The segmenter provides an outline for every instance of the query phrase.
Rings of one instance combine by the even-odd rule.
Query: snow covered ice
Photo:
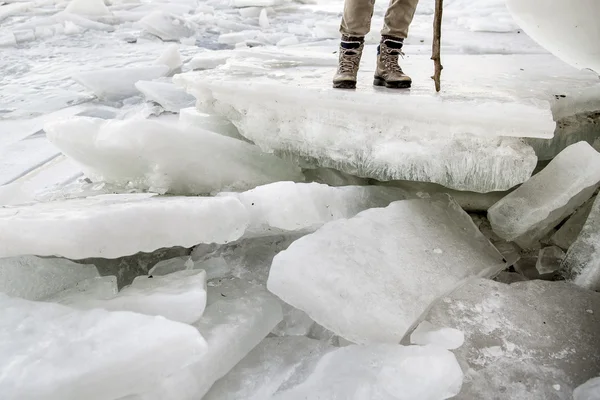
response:
[[[465,212],[447,196],[441,195],[430,200],[406,200],[392,203],[388,208],[367,210],[350,219],[343,219],[327,224],[315,233],[300,239],[274,258],[267,285],[269,290],[291,305],[304,311],[318,323],[354,343],[371,343],[378,342],[397,343],[433,301],[459,285],[466,279],[475,275],[493,276],[505,267],[500,254],[479,231]]]
[[[149,194],[124,194],[120,195],[104,195],[87,198],[2,208],[0,212],[0,232],[12,232],[0,241],[0,257],[16,256],[22,254],[53,255],[79,259],[90,257],[114,258],[143,251],[149,252],[163,247],[182,246],[190,247],[198,243],[225,243],[238,239],[245,231],[248,221],[246,209],[236,198],[160,197]],[[160,231],[153,228],[160,225]]]

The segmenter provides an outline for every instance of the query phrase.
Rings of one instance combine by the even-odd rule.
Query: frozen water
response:
[[[109,312],[102,310],[79,311],[57,304],[27,301],[0,294],[0,391],[4,400],[42,399],[47,400],[97,400],[116,399],[141,391],[172,373],[197,360],[206,350],[206,342],[194,327],[160,318],[146,316],[128,312]]]
[[[231,6],[240,8],[244,7],[271,7],[283,4],[285,0],[231,0]]]
[[[173,84],[167,82],[139,81],[135,83],[135,87],[144,95],[147,100],[156,102],[167,111],[174,112],[179,112],[183,108],[192,106],[195,102],[195,99],[184,91]]]
[[[227,120],[222,117],[199,112],[194,106],[190,108],[184,108],[179,111],[179,123],[184,129],[191,128],[198,128],[221,134],[221,135],[231,137],[236,139],[245,140],[239,133],[236,127]]]
[[[561,263],[565,256],[565,252],[558,247],[554,246],[549,246],[551,247],[546,247],[540,250],[536,265],[536,268],[540,275],[548,274],[552,274],[558,271],[560,268]]]
[[[428,200],[406,200],[393,203],[385,209],[373,209],[365,211],[350,219],[330,222],[313,234],[301,238],[274,258],[267,284],[269,290],[291,305],[304,311],[318,323],[354,343],[388,342],[397,344],[405,333],[436,298],[452,290],[472,275],[494,275],[504,268],[502,257],[479,231],[465,212],[447,196],[441,195]]]
[[[160,65],[165,65],[169,67],[169,71],[168,75],[173,75],[174,73],[181,72],[181,68],[183,63],[179,49],[177,44],[171,44],[159,58],[154,63]]]
[[[80,305],[99,300],[106,300],[115,297],[118,291],[117,280],[115,276],[104,276],[102,277],[89,278],[81,281],[72,286],[45,299],[46,301],[76,308],[82,308]]]
[[[176,399],[181,400],[197,400],[203,397],[215,382],[224,376],[255,347],[259,344],[282,319],[281,308],[277,300],[263,290],[239,280],[220,280],[216,282],[209,282],[208,291],[208,305],[202,318],[194,325],[208,342],[208,350],[199,361],[174,374],[162,382],[149,386],[145,394],[132,399],[151,400]]]
[[[511,284],[517,282],[521,282],[526,281],[529,279],[519,273],[502,271],[494,279],[495,281],[506,284]]]
[[[71,0],[65,10],[66,12],[86,16],[101,16],[110,15],[110,11],[106,5],[105,6],[104,0]]]
[[[492,393],[495,400],[571,400],[574,388],[600,373],[600,355],[597,351],[600,325],[600,313],[594,312],[600,308],[600,294],[580,288],[568,282],[550,282],[538,280],[507,285],[483,279],[474,279],[434,304],[424,319],[436,325],[454,328],[465,332],[465,344],[454,351],[464,371],[470,371],[457,400],[488,399]]]
[[[353,345],[338,349],[327,354],[321,359],[315,368],[302,383],[287,390],[283,390],[273,396],[273,400],[330,399],[359,400],[406,400],[410,399],[431,400],[439,400],[451,398],[459,392],[463,378],[463,373],[454,355],[447,350],[430,346],[403,346],[391,344],[376,344],[378,345],[360,346]]]
[[[588,218],[579,235],[574,243],[569,249],[561,267],[563,275],[578,285],[593,290],[600,290],[600,201],[598,196],[594,202]]]
[[[412,344],[437,346],[445,349],[452,350],[456,349],[463,345],[464,341],[464,333],[456,329],[436,326],[427,321],[422,321],[410,335],[410,343]]]
[[[190,247],[198,243],[225,243],[238,239],[243,233],[247,225],[247,210],[236,198],[167,197],[157,197],[150,194],[106,195],[70,200],[0,208],[0,231],[13,232],[0,242],[0,257],[5,257],[26,254],[34,254],[42,256],[57,255],[75,259],[90,257],[114,258],[143,251],[148,252],[161,248],[177,246]]]
[[[595,17],[600,14],[600,3],[594,0],[583,0],[573,4],[558,0],[549,0],[542,2],[538,0],[508,0],[507,4],[513,15],[519,24],[531,37],[558,57],[578,68],[591,68],[600,74],[600,51],[597,44],[600,39],[600,28]]]
[[[263,29],[268,29],[270,26],[270,24],[266,9],[262,9],[259,16],[259,26]]]
[[[256,39],[262,32],[259,30],[246,30],[244,31],[234,32],[222,34],[218,37],[218,42],[222,44],[233,45],[250,40]]]
[[[194,35],[197,28],[192,22],[188,21],[181,17],[161,11],[154,11],[140,20],[139,23],[145,30],[165,41],[176,41],[180,39],[189,37]]]
[[[277,338],[272,337],[266,338],[226,375],[214,384],[203,400],[262,400],[269,399],[283,383],[307,367],[316,363],[321,356],[331,349],[326,343],[300,336]]]
[[[573,400],[595,400],[600,399],[600,377],[591,379],[585,383],[576,388],[573,394]]]
[[[340,171],[328,168],[317,168],[313,169],[308,169],[304,171],[307,181],[320,183],[335,187],[342,186],[365,186],[369,184],[369,180],[364,178],[360,178]]]
[[[594,196],[580,207],[576,211],[560,228],[551,238],[550,242],[555,245],[565,250],[569,249],[579,235],[584,225],[587,220],[592,208],[592,206],[597,196]]]
[[[100,98],[110,100],[119,100],[136,95],[138,91],[135,86],[135,83],[140,80],[152,80],[167,75],[170,69],[165,65],[153,65],[155,66],[106,69],[96,70],[84,72],[80,72],[73,75],[73,79],[93,92]]]
[[[176,272],[188,269],[194,269],[194,261],[188,256],[183,256],[164,260],[159,262],[153,267],[148,271],[148,276],[162,276],[170,274]]]
[[[259,148],[250,144],[204,130],[184,128],[151,120],[140,120],[108,121],[84,117],[52,123],[46,126],[48,138],[68,156],[80,163],[85,174],[94,181],[101,181],[155,191],[179,194],[205,194],[224,189],[248,189],[259,185],[281,180],[304,180],[298,167],[275,156],[261,152]],[[210,171],[210,173],[199,173],[199,171]]]
[[[570,146],[563,151],[543,170],[517,189],[505,197],[489,209],[488,218],[494,230],[499,236],[508,241],[514,241],[524,248],[529,248],[535,244],[554,227],[592,196],[600,181],[600,154],[584,141]]]
[[[187,65],[190,69],[194,70],[198,70],[213,69],[217,67],[226,63],[228,59],[232,57],[233,53],[230,51],[220,51],[216,52],[210,51],[206,51],[196,55],[189,61]]]
[[[277,182],[272,184],[258,187],[242,193],[224,193],[220,195],[237,197],[246,207],[250,215],[250,225],[246,234],[261,236],[289,232],[314,231],[325,223],[339,219],[352,217],[361,211],[376,207],[384,207],[395,201],[408,198],[408,194],[401,189],[372,186],[353,186],[335,187],[314,183]]]
[[[304,311],[295,308],[285,303],[282,303],[283,315],[283,320],[273,329],[272,333],[277,336],[307,336],[310,332],[315,323]]]
[[[99,276],[96,266],[77,264],[69,260],[54,258],[42,258],[26,255],[17,257],[0,258],[0,292],[29,300],[40,300],[55,294],[89,278],[94,278]],[[15,232],[11,230],[2,230],[6,232]]]

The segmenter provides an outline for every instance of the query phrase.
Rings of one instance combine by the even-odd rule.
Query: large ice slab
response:
[[[0,258],[0,291],[8,295],[23,298],[29,300],[40,300],[57,293],[89,278],[94,278],[99,276],[96,266],[77,264],[66,259],[42,258],[27,255],[18,257]]]
[[[596,197],[586,222],[577,238],[568,251],[566,256],[561,265],[562,274],[577,285],[593,290],[600,290],[600,198]]]
[[[135,87],[143,94],[147,100],[156,102],[167,111],[174,112],[179,112],[180,109],[192,106],[196,100],[193,97],[171,83],[166,82],[144,81],[139,81],[135,83]]]
[[[488,218],[495,232],[505,240],[517,242],[523,248],[531,247],[553,228],[591,197],[600,183],[600,154],[584,141],[570,146],[563,151],[543,170],[517,189],[502,199],[488,210]]]
[[[143,251],[149,252],[160,248],[178,246],[191,247],[199,243],[226,243],[237,239],[244,233],[248,219],[246,208],[235,198],[171,197],[158,197],[151,194],[132,194],[128,195],[104,195],[87,198],[2,208],[0,212],[0,232],[11,232],[0,240],[0,257],[33,254],[44,256],[54,255],[77,259],[92,257],[114,258]]]
[[[307,369],[314,365],[324,353],[331,350],[331,347],[324,342],[300,336],[282,338],[270,337],[265,339],[256,347],[226,375],[214,384],[203,400],[260,400],[269,399],[279,388],[285,382],[293,376],[298,374],[298,370]]]
[[[80,309],[79,305],[89,303],[92,301],[105,300],[112,298],[118,293],[117,278],[114,276],[103,276],[101,277],[89,278],[79,282],[72,286],[45,299],[47,301],[64,305]]]
[[[199,361],[176,373],[165,380],[149,387],[139,396],[132,398],[142,400],[162,400],[166,399],[195,400],[202,398],[216,381],[224,376],[255,347],[259,344],[282,319],[281,308],[277,299],[262,289],[236,279],[226,279],[209,282],[208,291],[207,307],[201,319],[193,324],[207,341],[208,345],[207,351]]]
[[[135,86],[136,82],[142,80],[152,80],[166,75],[169,71],[169,67],[165,65],[153,65],[155,66],[105,69],[82,72],[73,75],[73,79],[82,85],[94,92],[94,94],[100,98],[110,100],[121,100],[139,93]]]
[[[197,28],[194,24],[181,17],[158,10],[149,14],[140,20],[139,23],[145,30],[165,41],[173,41],[189,37],[194,35]]]
[[[600,329],[600,293],[586,290],[565,282],[548,282],[539,280],[514,283],[510,285],[482,279],[474,279],[434,304],[424,319],[434,324],[459,329],[465,333],[465,344],[454,351],[464,371],[469,371],[460,394],[455,398],[459,400],[486,399],[509,400],[519,399],[540,400],[571,400],[574,388],[600,373],[600,355],[598,351],[598,333]]]
[[[585,383],[576,388],[573,394],[573,400],[595,400],[600,398],[600,377],[591,379]]]
[[[245,190],[256,186],[281,180],[300,181],[304,179],[298,167],[273,155],[264,153],[257,147],[245,142],[200,129],[188,129],[152,120],[107,121],[91,118],[77,118],[49,124],[46,128],[49,139],[67,155],[81,164],[84,173],[94,181],[103,181],[121,185],[128,185],[141,189],[179,194],[205,194],[221,190]]]
[[[449,351],[438,347],[428,346],[403,346],[391,344],[376,344],[378,345],[360,346],[353,345],[338,349],[325,355],[304,382],[273,395],[273,400],[336,399],[361,400],[391,400],[402,399],[441,400],[450,398],[459,393],[463,379],[463,373],[454,355]]]
[[[598,197],[592,197],[572,214],[550,239],[550,243],[559,247],[565,250],[569,249],[576,240],[580,233],[588,218],[595,200]]]
[[[403,61],[403,66],[413,77],[413,88],[409,91],[383,91],[371,88],[372,72],[364,67],[359,75],[359,85],[356,92],[337,91],[330,88],[332,68],[295,67],[277,71],[270,60],[255,60],[249,56],[219,70],[194,72],[176,77],[199,101],[199,105],[205,112],[215,112],[232,120],[242,134],[263,148],[304,159],[319,166],[335,168],[355,175],[383,180],[403,180],[433,182],[455,189],[482,192],[506,190],[528,179],[537,161],[531,147],[516,138],[521,137],[551,138],[555,128],[551,108],[556,93],[569,93],[573,90],[591,85],[596,78],[573,70],[549,56],[445,56],[444,88],[440,96],[434,96],[430,78],[431,68],[429,57],[413,56]],[[367,49],[364,56],[364,63],[375,65],[373,49]],[[556,67],[551,73],[544,74],[549,65]],[[288,67],[296,61],[287,59],[284,64]],[[296,56],[297,64],[302,62],[302,57]],[[254,67],[252,74],[243,72]],[[566,77],[561,80],[555,79],[557,75]]]
[[[476,227],[469,216],[448,196],[441,195],[428,200],[407,200],[395,202],[386,208],[367,210],[348,220],[338,220],[325,225],[315,233],[301,238],[274,258],[267,284],[269,290],[291,305],[304,311],[318,323],[346,339],[356,343],[388,342],[397,344],[405,333],[435,299],[451,290],[473,275],[492,275],[505,268],[502,257]]]
[[[242,193],[222,193],[221,196],[232,196],[238,198],[246,207],[250,215],[250,223],[247,234],[260,236],[292,232],[313,231],[328,222],[343,218],[349,218],[366,209],[387,206],[392,202],[410,197],[408,193],[402,189],[373,186],[355,186],[333,187],[316,183],[277,182],[272,184],[261,186]]]
[[[57,304],[27,301],[0,294],[0,391],[3,399],[10,400],[42,399],[47,400],[97,400],[116,399],[138,392],[195,361],[206,351],[207,344],[197,330],[190,326],[160,318],[125,312],[108,312],[103,310],[79,311]]]

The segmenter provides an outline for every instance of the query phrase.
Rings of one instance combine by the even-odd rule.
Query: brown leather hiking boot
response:
[[[412,83],[411,78],[405,74],[400,67],[398,59],[404,54],[401,50],[403,45],[403,39],[383,38],[378,48],[377,67],[375,74],[374,81],[374,86],[384,86],[388,88],[410,88]]]
[[[339,52],[339,64],[337,72],[333,79],[333,88],[352,89],[356,89],[357,75],[364,46],[364,42],[363,38],[352,38],[344,36],[341,42]]]

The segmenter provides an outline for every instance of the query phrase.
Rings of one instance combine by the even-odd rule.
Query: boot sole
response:
[[[374,86],[379,86],[394,89],[401,89],[410,88],[412,84],[412,81],[404,81],[390,82],[386,82],[383,78],[375,77],[373,83]]]
[[[339,82],[334,82],[333,84],[333,88],[342,89],[356,89],[356,82],[352,81],[343,81]]]

